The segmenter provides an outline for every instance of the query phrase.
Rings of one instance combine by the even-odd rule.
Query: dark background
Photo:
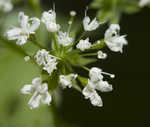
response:
[[[117,53],[113,53],[106,49],[109,56],[107,60],[101,61],[97,64],[104,70],[108,72],[116,73],[116,78],[112,82],[114,87],[114,91],[110,93],[100,93],[104,103],[104,108],[99,108],[93,107],[88,100],[85,100],[81,94],[71,89],[68,89],[63,92],[64,98],[61,109],[57,109],[58,115],[66,121],[70,123],[84,127],[129,127],[144,127],[148,126],[150,119],[149,112],[150,114],[150,75],[150,71],[149,67],[150,63],[149,60],[150,50],[149,45],[150,47],[150,36],[149,32],[150,26],[150,9],[144,7],[140,12],[130,15],[123,14],[120,22],[121,28],[121,34],[127,34],[127,39],[129,43],[127,47],[124,48],[124,54]],[[79,15],[83,15],[86,7],[90,1],[84,0],[56,0],[55,3],[57,11],[60,11],[65,14],[72,10],[76,10]],[[46,2],[47,3],[52,3],[49,1],[43,0],[44,6]]]

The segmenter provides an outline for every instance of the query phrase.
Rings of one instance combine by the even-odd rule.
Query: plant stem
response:
[[[56,37],[56,33],[53,33],[51,34],[54,42],[54,50],[58,51],[58,46]]]
[[[86,32],[85,30],[81,35],[73,44],[74,47],[76,44],[77,43],[85,36]]]
[[[84,66],[80,66],[87,71],[90,71],[90,69]]]
[[[96,56],[98,54],[96,53],[88,53],[84,54],[80,54],[83,56]]]

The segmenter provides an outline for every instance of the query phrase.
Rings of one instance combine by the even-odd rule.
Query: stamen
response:
[[[115,76],[116,75],[105,72],[100,72],[103,74],[110,76],[111,78],[115,78]]]
[[[53,3],[53,9],[55,12],[55,3]]]
[[[87,15],[88,7],[87,5],[85,12],[85,18]]]

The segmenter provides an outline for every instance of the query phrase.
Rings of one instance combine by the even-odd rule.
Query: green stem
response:
[[[75,16],[71,16],[70,20],[68,21],[72,23],[70,25],[69,23],[68,34],[69,34],[74,20]]]
[[[77,43],[85,36],[86,32],[85,30],[81,35],[73,44],[74,47],[76,44]]]
[[[90,69],[84,66],[80,66],[87,71],[90,71]]]
[[[80,54],[83,56],[95,56],[99,54],[96,53],[88,53],[84,54]]]
[[[51,33],[54,43],[54,50],[58,51],[58,45],[56,35],[56,33]]]

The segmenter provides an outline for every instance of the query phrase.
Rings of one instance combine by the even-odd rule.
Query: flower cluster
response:
[[[72,37],[70,33],[73,22],[76,15],[75,11],[70,11],[70,19],[68,23],[68,28],[67,32],[62,32],[61,27],[56,21],[56,13],[53,9],[47,12],[43,12],[41,20],[35,17],[31,19],[22,12],[19,13],[19,18],[20,28],[16,27],[7,31],[5,35],[10,40],[16,40],[16,44],[19,46],[24,44],[33,42],[34,45],[38,46],[39,50],[32,55],[26,54],[24,58],[26,62],[30,60],[38,65],[41,70],[41,77],[33,78],[32,84],[26,85],[21,89],[21,93],[26,94],[34,94],[31,98],[28,103],[32,109],[38,107],[41,101],[42,103],[50,105],[51,99],[51,95],[55,89],[57,87],[60,85],[63,88],[69,88],[73,87],[78,90],[84,95],[85,99],[90,99],[92,105],[100,107],[103,106],[102,100],[97,91],[104,92],[108,92],[114,90],[111,84],[104,80],[104,75],[107,75],[114,79],[115,75],[104,72],[99,67],[93,67],[90,69],[85,65],[94,62],[98,59],[107,59],[107,54],[102,52],[102,47],[107,46],[111,51],[118,52],[123,52],[123,46],[127,45],[126,35],[119,36],[120,26],[117,24],[111,24],[104,34],[104,39],[98,40],[95,43],[91,42],[90,38],[84,38],[83,34],[80,38]],[[39,27],[41,23],[45,24],[45,27],[51,36],[51,47],[47,48],[42,47],[36,40],[35,32]],[[95,17],[91,22],[90,16],[89,18],[86,14],[83,20],[84,33],[96,30],[103,22],[99,22]],[[75,71],[74,67],[78,67],[84,69],[89,72],[89,78],[82,76]],[[83,89],[78,85],[79,81],[84,87]],[[34,36],[35,40],[29,39]],[[89,58],[89,56],[97,56],[95,57]],[[51,94],[49,92],[47,91],[51,91]]]

